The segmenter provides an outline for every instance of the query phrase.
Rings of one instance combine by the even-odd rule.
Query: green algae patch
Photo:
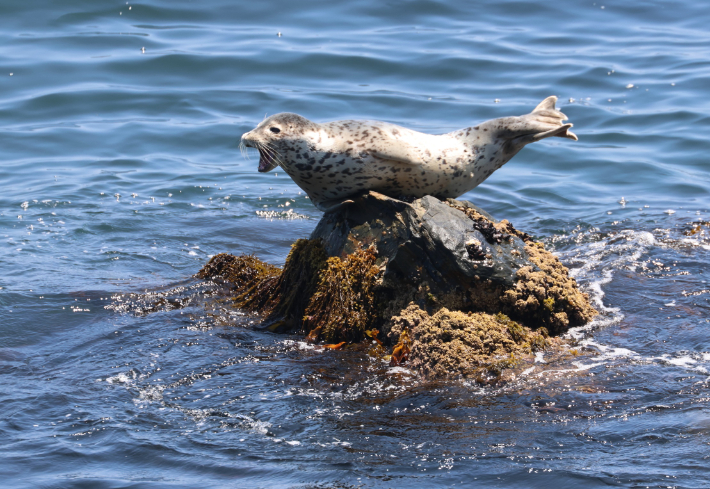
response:
[[[532,330],[512,320],[503,314],[471,313],[450,310],[443,308],[431,315],[413,303],[397,316],[392,318],[393,326],[389,335],[400,340],[394,349],[401,345],[403,350],[408,350],[407,363],[409,367],[418,371],[429,378],[463,377],[478,380],[500,377],[502,370],[517,367],[523,359],[546,347],[548,343],[543,332]],[[404,345],[402,339],[410,344]]]
[[[381,270],[376,266],[377,255],[373,247],[362,250],[358,250],[343,259],[336,257],[329,258],[321,274],[317,289],[309,302],[304,315],[304,330],[310,331],[309,336],[312,340],[322,339],[329,342],[346,341],[353,342],[362,340],[367,330],[372,326],[379,316],[375,307],[375,290]]]

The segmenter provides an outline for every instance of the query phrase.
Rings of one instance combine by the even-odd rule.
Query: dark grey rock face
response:
[[[359,248],[375,245],[378,253],[378,265],[384,269],[380,297],[395,302],[394,308],[404,308],[411,300],[426,306],[438,305],[460,309],[488,309],[498,313],[501,307],[474,307],[477,301],[471,297],[478,294],[485,304],[492,301],[491,295],[513,287],[517,271],[526,266],[540,270],[527,259],[524,241],[517,236],[499,233],[492,227],[490,215],[468,202],[448,201],[458,206],[471,209],[488,218],[483,226],[458,209],[432,196],[426,196],[411,203],[396,200],[374,192],[370,192],[324,216],[312,234],[311,239],[321,239],[329,256],[345,257]]]
[[[410,284],[428,279],[447,292],[456,287],[469,288],[473,280],[487,280],[507,288],[513,285],[515,273],[522,267],[528,265],[537,268],[526,260],[525,245],[520,237],[508,235],[499,242],[486,239],[476,222],[460,211],[432,196],[426,196],[409,204],[371,191],[356,201],[324,216],[310,237],[322,239],[328,255],[345,257],[361,246],[375,245],[379,253],[378,264],[385,266],[385,279],[397,284],[406,283]],[[469,202],[451,200],[457,204],[472,209],[494,221],[487,213]]]

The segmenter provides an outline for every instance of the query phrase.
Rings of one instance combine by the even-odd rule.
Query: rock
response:
[[[358,250],[373,246],[377,251],[377,265],[382,269],[382,279],[375,294],[378,298],[378,312],[385,322],[414,302],[424,309],[435,310],[445,307],[451,310],[480,311],[495,314],[501,312],[534,329],[545,326],[552,335],[588,322],[596,313],[558,259],[528,235],[518,231],[507,221],[498,222],[485,212],[469,202],[453,200],[441,201],[429,195],[410,203],[403,202],[369,191],[354,202],[324,216],[311,235],[311,240],[321,239],[327,255],[344,258]],[[384,332],[388,331],[388,324],[383,324]]]
[[[510,356],[528,354],[550,343],[543,339],[587,322],[597,313],[558,259],[528,235],[517,230],[507,221],[498,221],[469,202],[427,196],[408,203],[371,191],[324,215],[309,239],[295,242],[282,271],[251,257],[214,256],[197,276],[221,280],[233,286],[236,306],[260,313],[271,330],[303,330],[310,340],[322,340],[332,343],[357,342],[382,332],[384,341],[394,346],[393,363],[408,359],[415,368],[430,376],[479,376],[482,369],[493,371],[511,363]]]

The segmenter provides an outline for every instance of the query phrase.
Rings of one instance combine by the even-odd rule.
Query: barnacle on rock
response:
[[[523,320],[532,327],[545,327],[552,334],[560,334],[572,326],[578,326],[591,320],[598,313],[589,302],[588,295],[580,291],[574,278],[569,277],[568,269],[550,252],[544,248],[543,243],[528,242],[524,247],[531,263],[539,268],[536,272],[531,265],[520,268],[516,274],[516,281],[513,287],[505,291],[502,296],[503,310],[513,317]]]
[[[399,338],[398,344],[408,348],[408,365],[429,377],[455,377],[478,378],[487,374],[498,375],[503,369],[515,366],[521,358],[545,347],[547,343],[542,331],[534,331],[512,320],[503,314],[471,313],[453,311],[443,308],[431,316],[414,304],[412,304],[392,319],[393,325],[390,336]]]

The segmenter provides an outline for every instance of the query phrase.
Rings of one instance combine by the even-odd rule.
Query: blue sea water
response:
[[[350,487],[709,487],[710,470],[710,242],[710,95],[710,11],[703,2],[598,0],[561,2],[404,0],[383,2],[171,1],[0,1],[0,407],[0,481],[7,488]],[[548,140],[529,146],[465,198],[543,240],[567,265],[602,313],[593,323],[572,332],[580,356],[560,364],[542,362],[515,381],[498,388],[463,382],[427,382],[357,353],[322,351],[294,336],[274,335],[249,328],[255,318],[208,301],[209,289],[191,276],[218,252],[249,253],[281,265],[293,240],[308,236],[321,215],[283,172],[257,173],[258,155],[241,155],[238,138],[269,114],[291,110],[316,121],[376,118],[431,133],[444,133],[492,118],[527,113],[544,97],[556,94],[580,141]],[[144,292],[181,304],[148,314],[134,297]]]

